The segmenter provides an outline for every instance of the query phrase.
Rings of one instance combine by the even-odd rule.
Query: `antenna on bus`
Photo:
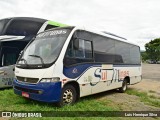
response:
[[[127,40],[126,38],[119,36],[109,32],[103,31],[102,30],[103,33],[117,37],[122,39]]]

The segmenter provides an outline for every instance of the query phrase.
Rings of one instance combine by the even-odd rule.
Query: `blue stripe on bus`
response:
[[[63,74],[67,77],[73,79],[74,79],[83,75],[86,71],[92,67],[101,67],[102,65],[102,63],[95,64],[93,63],[89,63],[85,64],[81,64],[69,67],[65,67],[65,65],[63,69]],[[120,65],[113,65],[113,67],[139,67],[142,65],[131,65],[127,64],[129,65],[125,64],[120,64],[122,65],[118,64]]]
[[[94,67],[101,67],[101,64],[79,64],[79,65],[68,67],[64,67],[63,70],[63,74],[67,77],[73,79],[74,79],[80,76],[84,73],[85,73],[85,70],[86,72],[89,68]]]

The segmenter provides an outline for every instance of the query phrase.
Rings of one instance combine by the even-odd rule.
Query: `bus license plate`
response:
[[[29,94],[25,92],[22,92],[22,96],[28,98],[29,98]]]

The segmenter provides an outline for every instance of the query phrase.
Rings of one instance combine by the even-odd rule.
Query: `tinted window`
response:
[[[99,35],[95,34],[92,35],[93,41],[94,51],[95,61],[97,62],[110,63],[131,64],[140,64],[140,56],[139,47],[136,46],[128,43],[123,42]]]
[[[58,26],[48,25],[47,25],[45,29],[46,30],[51,29],[56,27]]]
[[[4,20],[0,20],[0,34],[1,34],[4,27],[5,20],[4,22]]]
[[[79,63],[92,62],[93,62],[93,51],[92,42],[90,38],[91,34],[83,32],[81,34],[81,31],[76,31],[73,36],[69,44],[65,55],[64,62],[65,65],[71,65]]]
[[[141,62],[140,59],[140,52],[138,51],[140,51],[139,47],[131,45],[130,46],[130,56],[131,60],[130,58],[130,63],[137,64],[139,64]]]
[[[84,59],[92,59],[93,58],[92,51],[92,42],[90,41],[85,40],[81,39],[78,39],[79,44],[79,48],[78,49],[74,47],[74,40],[72,40],[68,46],[66,53],[65,57],[66,55],[66,57],[70,57]]]
[[[38,22],[23,20],[13,20],[8,27],[5,34],[7,35],[11,35],[26,36],[31,36],[36,35],[38,31],[42,25],[42,23]]]
[[[77,49],[72,50],[75,51],[75,57],[78,58],[87,59],[88,58],[92,58],[92,46],[91,41],[87,41],[82,39],[78,39],[79,44],[79,48]]]
[[[115,54],[117,55],[121,55],[123,60],[123,63],[128,63],[126,64],[130,63],[130,45],[129,44],[118,41],[115,41]]]
[[[93,35],[93,43],[94,47],[95,59],[96,62],[113,63],[117,62],[115,61],[119,62],[123,62],[122,59],[121,55],[116,55],[115,52],[115,41],[109,38],[94,34]]]
[[[10,19],[2,19],[4,20],[0,20],[0,35],[1,35],[5,27],[5,26],[9,20]]]
[[[66,57],[71,57],[80,58],[82,59],[78,61],[71,59],[65,59],[66,63],[74,64],[78,62],[84,62],[84,58],[88,58],[85,56],[89,55],[90,58],[92,56],[92,52],[87,51],[85,48],[90,48],[89,46],[85,47],[85,43],[84,43],[87,39],[92,41],[94,53],[94,58],[95,62],[100,63],[120,64],[140,64],[140,56],[139,47],[134,45],[117,40],[111,38],[96,34],[85,31],[77,31],[73,36],[76,38],[80,38],[81,42],[80,40],[79,46],[80,46],[78,50],[73,49],[74,47],[73,43],[71,41],[70,43],[67,50],[66,55]],[[90,44],[88,43],[87,43],[88,45]],[[93,58],[92,61],[93,63]],[[86,51],[88,52],[85,52]]]
[[[18,57],[19,53],[17,48],[9,47],[3,47],[2,50],[1,56],[2,60],[2,64],[1,62],[2,66],[6,66],[15,64]]]
[[[15,64],[16,61],[19,56],[20,53],[24,48],[28,42],[20,41],[3,41],[2,43],[1,41],[1,45],[0,47],[1,47],[0,66],[2,66],[2,62],[4,66]],[[2,59],[3,57],[3,61]]]

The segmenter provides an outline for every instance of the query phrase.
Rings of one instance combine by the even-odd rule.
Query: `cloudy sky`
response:
[[[0,0],[0,19],[8,17],[36,17],[43,18],[56,21],[70,25],[86,26],[87,27],[104,31],[104,30],[118,35],[126,38],[134,43],[136,43],[141,46],[141,50],[144,50],[144,44],[155,38],[160,37],[160,0]]]

